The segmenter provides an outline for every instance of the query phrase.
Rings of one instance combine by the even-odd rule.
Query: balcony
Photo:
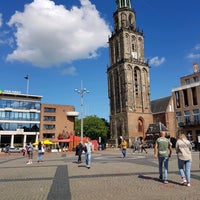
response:
[[[191,127],[200,126],[200,121],[190,121],[188,122],[179,122],[178,125],[180,127]]]
[[[190,88],[200,86],[200,82],[197,82],[193,83],[185,85],[180,86],[176,88],[173,88],[172,91],[173,92],[181,90]]]
[[[72,117],[76,117],[80,114],[78,112],[74,111],[73,111],[66,112],[66,115]]]

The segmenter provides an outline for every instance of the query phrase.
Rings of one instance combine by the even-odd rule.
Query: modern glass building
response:
[[[38,140],[39,133],[40,127],[40,112],[41,102],[42,96],[23,94],[17,91],[0,91],[0,142],[1,148],[8,144],[12,147],[16,146],[23,147],[30,141],[34,142]]]

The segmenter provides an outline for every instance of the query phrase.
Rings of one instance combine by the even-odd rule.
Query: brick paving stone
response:
[[[44,162],[38,164],[36,161],[37,154],[34,154],[33,165],[26,165],[27,158],[20,155],[10,155],[0,154],[0,200],[80,200],[85,200],[89,199],[94,200],[123,200],[121,199],[132,200],[136,199],[139,200],[172,200],[200,200],[200,179],[199,156],[199,152],[193,152],[193,160],[191,172],[191,187],[186,187],[179,184],[180,178],[177,167],[177,158],[174,153],[169,162],[169,184],[163,184],[158,179],[158,169],[157,160],[153,158],[153,150],[148,148],[148,154],[143,153],[139,153],[132,154],[131,148],[128,150],[126,159],[122,159],[120,149],[106,149],[108,150],[94,152],[92,156],[92,164],[90,169],[86,169],[84,161],[84,154],[82,157],[84,163],[76,164],[77,159],[74,155],[74,152],[60,153],[45,153],[44,158]]]

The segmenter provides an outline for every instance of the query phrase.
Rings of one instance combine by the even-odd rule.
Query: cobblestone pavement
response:
[[[123,159],[119,150],[113,149],[111,150],[97,151],[92,154],[92,164],[90,169],[85,168],[85,163],[77,164],[77,157],[75,157],[74,152],[60,153],[45,153],[44,157],[44,162],[40,163],[36,163],[37,154],[34,155],[33,165],[26,165],[27,157],[17,154],[12,155],[0,154],[0,199],[3,200],[88,200],[135,200],[162,200],[200,200],[200,173],[199,152],[193,152],[193,160],[191,172],[191,187],[180,186],[180,177],[177,168],[177,159],[174,153],[169,163],[169,184],[164,184],[158,180],[158,169],[157,160],[153,158],[153,151],[148,148],[148,153],[138,153],[132,154],[130,148],[127,153],[127,158]],[[84,162],[84,154],[82,158]]]

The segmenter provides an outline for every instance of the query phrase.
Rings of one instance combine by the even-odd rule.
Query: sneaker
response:
[[[28,165],[32,163],[28,162],[26,164]]]
[[[184,178],[182,178],[181,184],[184,185],[188,184],[187,183],[186,179]]]
[[[191,186],[190,183],[187,183],[187,186],[190,187]]]
[[[163,180],[163,177],[161,176],[159,176],[159,180]]]
[[[168,181],[166,180],[164,180],[164,184],[168,184]]]

